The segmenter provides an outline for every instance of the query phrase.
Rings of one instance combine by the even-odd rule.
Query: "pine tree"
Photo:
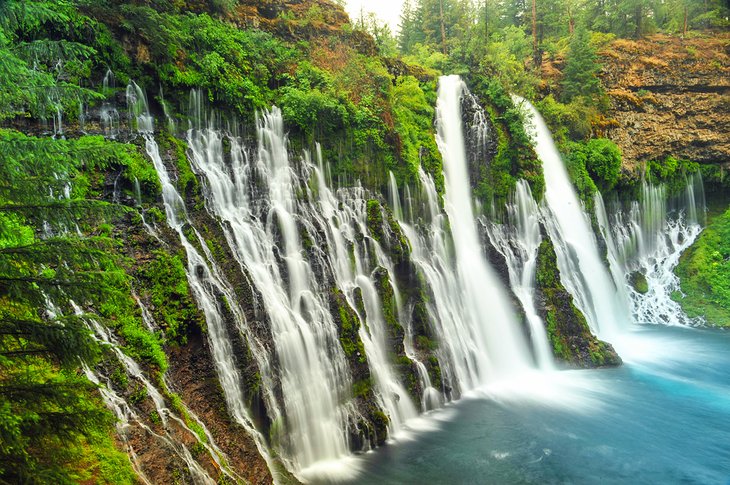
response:
[[[108,237],[78,234],[76,227],[92,233],[102,223],[127,212],[123,207],[89,198],[87,174],[108,169],[115,165],[138,166],[142,160],[133,156],[133,147],[104,141],[101,137],[86,137],[72,141],[29,137],[13,131],[0,129],[0,262],[0,483],[22,483],[34,480],[44,483],[75,483],[85,480],[81,458],[89,454],[88,445],[99,433],[106,434],[112,423],[110,414],[104,407],[94,385],[78,372],[82,362],[93,365],[99,357],[102,349],[92,337],[87,315],[77,315],[70,304],[72,300],[87,308],[107,308],[106,313],[124,315],[123,304],[129,300],[129,280],[113,240]],[[110,320],[95,316],[100,322]]]
[[[588,31],[583,25],[579,25],[574,32],[571,41],[564,71],[562,85],[562,98],[564,102],[569,102],[578,96],[589,97],[595,97],[601,94],[602,90],[597,74],[600,68],[595,50],[590,44],[590,35]]]

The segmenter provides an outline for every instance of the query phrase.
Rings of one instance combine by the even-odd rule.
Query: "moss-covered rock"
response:
[[[629,281],[631,285],[635,291],[641,294],[645,294],[649,292],[648,282],[644,274],[638,272],[632,272],[629,277]]]
[[[621,364],[621,360],[610,344],[599,340],[592,334],[584,316],[573,302],[573,298],[561,283],[557,260],[551,241],[546,237],[541,244],[538,251],[537,284],[537,301],[538,311],[546,326],[549,339],[556,359],[569,366],[584,368],[616,366]]]

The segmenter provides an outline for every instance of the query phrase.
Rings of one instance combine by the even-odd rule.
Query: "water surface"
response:
[[[626,363],[621,368],[536,374],[521,380],[494,386],[426,417],[428,431],[413,430],[386,446],[355,459],[353,464],[359,470],[350,483],[367,484],[412,483],[538,483],[727,484],[730,480],[730,331],[673,327],[645,326],[620,340],[616,346]]]

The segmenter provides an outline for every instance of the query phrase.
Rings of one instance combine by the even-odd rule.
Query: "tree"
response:
[[[379,53],[384,56],[391,57],[396,55],[397,51],[398,42],[392,33],[388,24],[381,21],[373,11],[366,14],[362,14],[358,22],[358,26],[372,36],[375,41]]]
[[[570,44],[563,76],[562,87],[562,101],[569,102],[580,96],[594,99],[602,93],[600,81],[597,76],[600,67],[595,50],[590,43],[590,35],[587,29],[581,23],[574,32]]]
[[[82,361],[93,366],[103,351],[91,335],[86,316],[76,314],[70,306],[71,300],[87,307],[105,308],[105,315],[94,317],[110,323],[112,314],[118,323],[128,314],[129,280],[113,240],[105,236],[79,235],[77,228],[94,233],[104,220],[126,213],[124,209],[89,197],[93,194],[87,174],[116,165],[133,165],[141,161],[132,155],[133,147],[103,141],[101,137],[88,137],[72,141],[29,137],[13,131],[0,130],[0,252],[0,424],[0,482],[19,483],[35,480],[45,483],[78,483],[89,479],[92,450],[114,448],[108,435],[114,420],[102,403],[95,386],[79,373]],[[135,174],[146,178],[138,166]],[[155,345],[151,339],[144,346]]]
[[[414,7],[410,0],[405,0],[401,13],[400,18],[398,38],[398,47],[401,53],[405,54],[409,54],[415,44],[423,41],[419,27],[418,10]]]

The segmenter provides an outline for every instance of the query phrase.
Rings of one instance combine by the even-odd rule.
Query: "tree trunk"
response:
[[[643,35],[643,9],[641,5],[637,5],[635,8],[635,18],[636,30],[635,34],[636,38],[641,38]]]
[[[539,67],[540,59],[538,45],[537,19],[536,0],[532,0],[532,25],[533,47],[533,60],[535,67]]]
[[[488,0],[484,0],[484,27],[485,39],[488,43],[489,35],[489,4]]]
[[[683,38],[686,36],[688,28],[688,8],[686,5],[684,8],[683,27]]]
[[[448,54],[447,50],[446,37],[445,22],[443,4],[443,0],[439,0],[440,16],[440,26],[442,41],[442,49],[444,54]]]
[[[575,23],[574,14],[573,10],[570,5],[567,7],[569,34],[571,35],[573,34],[575,27]]]

